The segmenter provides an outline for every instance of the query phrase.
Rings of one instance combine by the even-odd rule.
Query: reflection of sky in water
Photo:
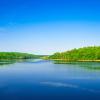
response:
[[[54,64],[50,61],[33,60],[29,60],[27,61],[14,63],[14,64],[0,66],[0,87],[1,95],[3,92],[1,91],[4,91],[4,96],[6,92],[9,93],[14,93],[18,92],[19,93],[21,92],[25,95],[24,93],[28,91],[30,94],[30,91],[29,90],[32,90],[31,93],[40,93],[48,94],[46,93],[52,94],[52,92],[55,93],[55,92],[59,94],[55,94],[58,95],[62,94],[64,95],[70,91],[72,91],[72,95],[77,89],[77,92],[87,93],[94,94],[100,94],[100,71],[98,70],[93,70],[86,68],[87,64],[86,63],[72,64]],[[92,63],[93,66],[99,66],[99,63]],[[28,90],[26,89],[30,89]]]
[[[81,87],[78,85],[70,84],[57,82],[41,82],[40,84],[47,86],[58,87],[59,89],[59,87],[72,88],[79,88],[83,91],[88,91],[94,93],[100,93],[100,90],[89,89],[87,88]]]
[[[42,78],[46,77],[54,79],[94,79],[92,80],[100,79],[100,70],[98,69],[93,69],[93,67],[95,67],[100,66],[100,63],[85,63],[69,64],[53,64],[53,63],[49,61],[35,60],[31,60],[29,61],[30,60],[26,61],[25,63],[25,61],[21,63],[17,63],[13,64],[13,63],[15,62],[10,62],[8,63],[12,63],[11,66],[10,64],[8,68],[8,66],[5,62],[5,67],[3,68],[4,67],[0,67],[0,71],[7,71],[5,72],[9,73],[9,75],[14,73],[18,74],[18,73],[22,75],[26,74],[30,75],[31,74],[36,75],[34,76],[38,78],[42,77],[40,78],[44,77]],[[2,72],[0,74],[4,74]],[[89,65],[89,69],[88,67]]]

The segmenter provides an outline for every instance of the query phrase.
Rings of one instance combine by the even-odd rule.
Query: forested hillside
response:
[[[48,59],[53,59],[58,60],[56,59],[61,60],[61,59],[64,60],[73,61],[77,61],[81,60],[79,61],[86,60],[100,60],[100,46],[95,46],[91,47],[85,47],[77,49],[73,49],[69,51],[59,53],[59,52],[54,54],[54,55],[49,56]]]
[[[0,59],[26,59],[33,58],[37,58],[38,56],[31,54],[25,53],[13,52],[0,52]]]

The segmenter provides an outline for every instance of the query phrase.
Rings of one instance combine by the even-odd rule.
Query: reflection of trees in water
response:
[[[8,60],[0,60],[0,66],[12,64],[19,62],[23,62],[25,60],[17,59],[12,60],[6,59]]]
[[[53,64],[68,64],[66,65],[70,64],[73,65],[77,67],[80,67],[91,70],[100,70],[100,63],[98,62],[68,62],[61,60],[52,61],[55,63]]]
[[[5,65],[7,65],[17,63],[26,62],[30,62],[32,60],[36,60],[34,59],[1,59],[0,62],[0,66]]]
[[[12,64],[16,63],[14,62],[0,62],[0,66]]]

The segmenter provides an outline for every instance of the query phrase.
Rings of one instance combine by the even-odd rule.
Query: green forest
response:
[[[14,52],[0,52],[0,59],[25,59],[38,58],[39,56],[31,54],[26,53]]]
[[[77,48],[64,52],[60,52],[62,53],[58,52],[48,57],[47,59],[59,60],[74,61],[97,61],[95,60],[100,61],[100,46],[92,46],[90,47],[86,47],[75,49]]]
[[[24,59],[39,58],[44,58],[54,60],[59,60],[74,61],[87,61],[85,60],[89,61],[87,60],[91,61],[95,60],[100,61],[100,46],[93,46],[89,47],[85,47],[76,49],[77,48],[67,51],[63,52],[59,52],[52,54],[54,55],[48,56],[42,56],[31,54],[26,53],[14,52],[0,52],[0,59]]]

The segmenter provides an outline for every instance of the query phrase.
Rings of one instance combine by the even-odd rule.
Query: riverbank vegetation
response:
[[[100,46],[94,46],[90,47],[85,47],[77,49],[76,48],[65,52],[60,52],[62,53],[58,52],[52,55],[47,57],[47,59],[54,60],[58,60],[73,61],[83,61],[81,62],[87,61],[87,62],[91,61],[95,61],[99,62],[100,60]]]

